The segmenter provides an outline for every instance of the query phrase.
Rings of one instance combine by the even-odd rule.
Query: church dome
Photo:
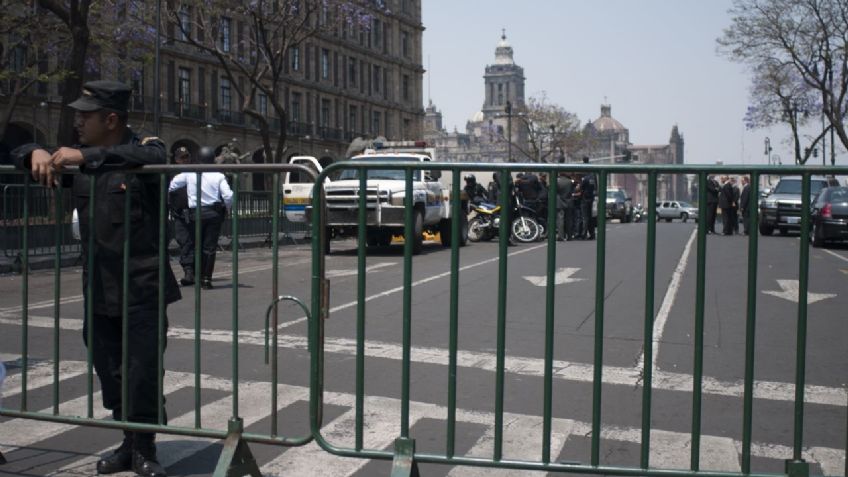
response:
[[[592,123],[594,129],[599,132],[622,132],[627,130],[627,128],[611,116],[611,105],[601,105],[601,116]]]
[[[484,121],[484,115],[482,111],[477,111],[469,120],[470,122],[475,123],[481,122]]]
[[[507,40],[506,36],[504,31],[496,49],[495,56],[496,56],[495,65],[514,65],[513,53],[514,53],[512,48]]]

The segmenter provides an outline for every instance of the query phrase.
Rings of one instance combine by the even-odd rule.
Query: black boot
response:
[[[214,271],[216,255],[214,254],[204,255],[203,259],[204,258],[202,266],[201,287],[205,289],[213,289],[211,279]]]
[[[122,444],[109,455],[100,459],[96,464],[97,474],[111,474],[130,470],[132,468],[133,454],[133,434],[125,430],[125,436]]]
[[[164,468],[158,461],[156,455],[156,448],[154,443],[152,434],[145,434],[144,438],[138,439],[134,442],[132,454],[132,470],[138,475],[142,477],[166,477],[166,473]]]
[[[181,285],[185,286],[189,286],[194,285],[195,281],[194,271],[193,267],[185,267],[184,270],[184,277],[180,279]]]

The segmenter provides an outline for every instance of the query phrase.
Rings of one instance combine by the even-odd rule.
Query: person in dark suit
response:
[[[743,231],[744,235],[748,235],[749,233],[751,213],[750,210],[751,205],[750,202],[750,182],[748,176],[743,176],[741,180],[742,182],[742,189],[740,194],[739,209],[742,215],[743,221]]]
[[[707,234],[715,234],[715,224],[719,199],[720,184],[716,181],[714,176],[710,175],[707,179],[706,183],[707,207],[706,215]]]
[[[735,201],[733,186],[728,176],[722,176],[722,185],[720,190],[718,207],[722,209],[723,229],[723,234],[728,236],[733,234],[733,208]]]
[[[572,240],[574,235],[574,200],[573,196],[575,184],[569,173],[565,172],[560,172],[557,181],[557,227],[558,235],[557,240]]]
[[[733,201],[731,205],[732,221],[732,229],[734,234],[739,234],[739,205],[741,192],[737,182],[737,178],[732,176],[730,180],[731,184],[733,193]]]

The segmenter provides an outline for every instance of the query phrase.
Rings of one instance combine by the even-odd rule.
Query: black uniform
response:
[[[101,383],[104,408],[112,410],[115,419],[121,419],[125,411],[127,419],[134,422],[157,423],[158,363],[159,230],[159,176],[154,174],[133,174],[128,170],[143,165],[165,163],[165,145],[156,138],[141,139],[127,129],[120,145],[107,147],[74,146],[82,151],[85,162],[80,168],[81,174],[63,176],[63,185],[72,186],[75,203],[79,215],[83,262],[83,290],[91,289],[93,301],[84,305],[93,309],[93,343],[85,343],[92,346],[94,366]],[[121,410],[121,363],[122,357],[123,253],[125,230],[125,199],[127,192],[131,195],[130,220],[130,247],[127,291],[129,338],[128,363],[129,409]],[[171,267],[165,266],[164,299],[166,304],[179,300],[181,296]],[[29,143],[12,151],[17,166],[28,169],[31,152],[41,147]],[[94,207],[94,223],[89,223],[89,207]],[[89,255],[93,255],[93,270],[87,268]],[[92,200],[89,188],[95,180],[95,195]],[[88,323],[84,323],[83,337],[86,341]],[[92,233],[94,249],[89,249],[89,237]]]
[[[749,235],[750,219],[750,184],[745,184],[742,189],[740,196],[739,208],[741,212],[743,220],[743,231],[745,235]]]
[[[574,188],[574,183],[569,177],[561,176],[557,178],[557,209],[558,213],[557,220],[557,228],[560,239],[571,240],[574,234],[573,224],[574,220],[574,200],[573,196]]]
[[[471,204],[478,205],[489,200],[488,194],[486,190],[482,185],[475,181],[476,182],[470,183],[466,183],[464,190],[466,193]]]
[[[734,189],[730,181],[727,181],[721,188],[719,196],[718,206],[722,209],[723,219],[723,235],[733,235],[733,207],[735,203],[735,198]]]
[[[168,192],[168,202],[170,214],[174,221],[174,237],[179,246],[180,252],[179,262],[184,271],[193,273],[194,261],[194,245],[191,233],[190,216],[188,204],[187,188],[183,187],[175,191]]]
[[[719,199],[720,185],[714,178],[708,178],[706,184],[707,208],[706,221],[708,233],[715,233],[715,227],[716,215]]]
[[[580,235],[585,238],[594,239],[595,235],[594,224],[592,217],[592,207],[595,197],[595,193],[597,181],[594,174],[586,174],[582,177],[580,186],[581,196],[581,224]]]

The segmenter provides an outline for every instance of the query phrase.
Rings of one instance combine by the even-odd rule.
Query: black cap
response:
[[[131,89],[126,85],[120,82],[101,80],[84,83],[82,91],[82,96],[67,106],[80,111],[89,112],[103,109],[107,109],[119,112],[127,112],[131,93]]]
[[[213,164],[215,161],[215,157],[216,157],[214,148],[207,146],[203,146],[205,147],[201,147],[197,154],[198,162],[202,164]]]

